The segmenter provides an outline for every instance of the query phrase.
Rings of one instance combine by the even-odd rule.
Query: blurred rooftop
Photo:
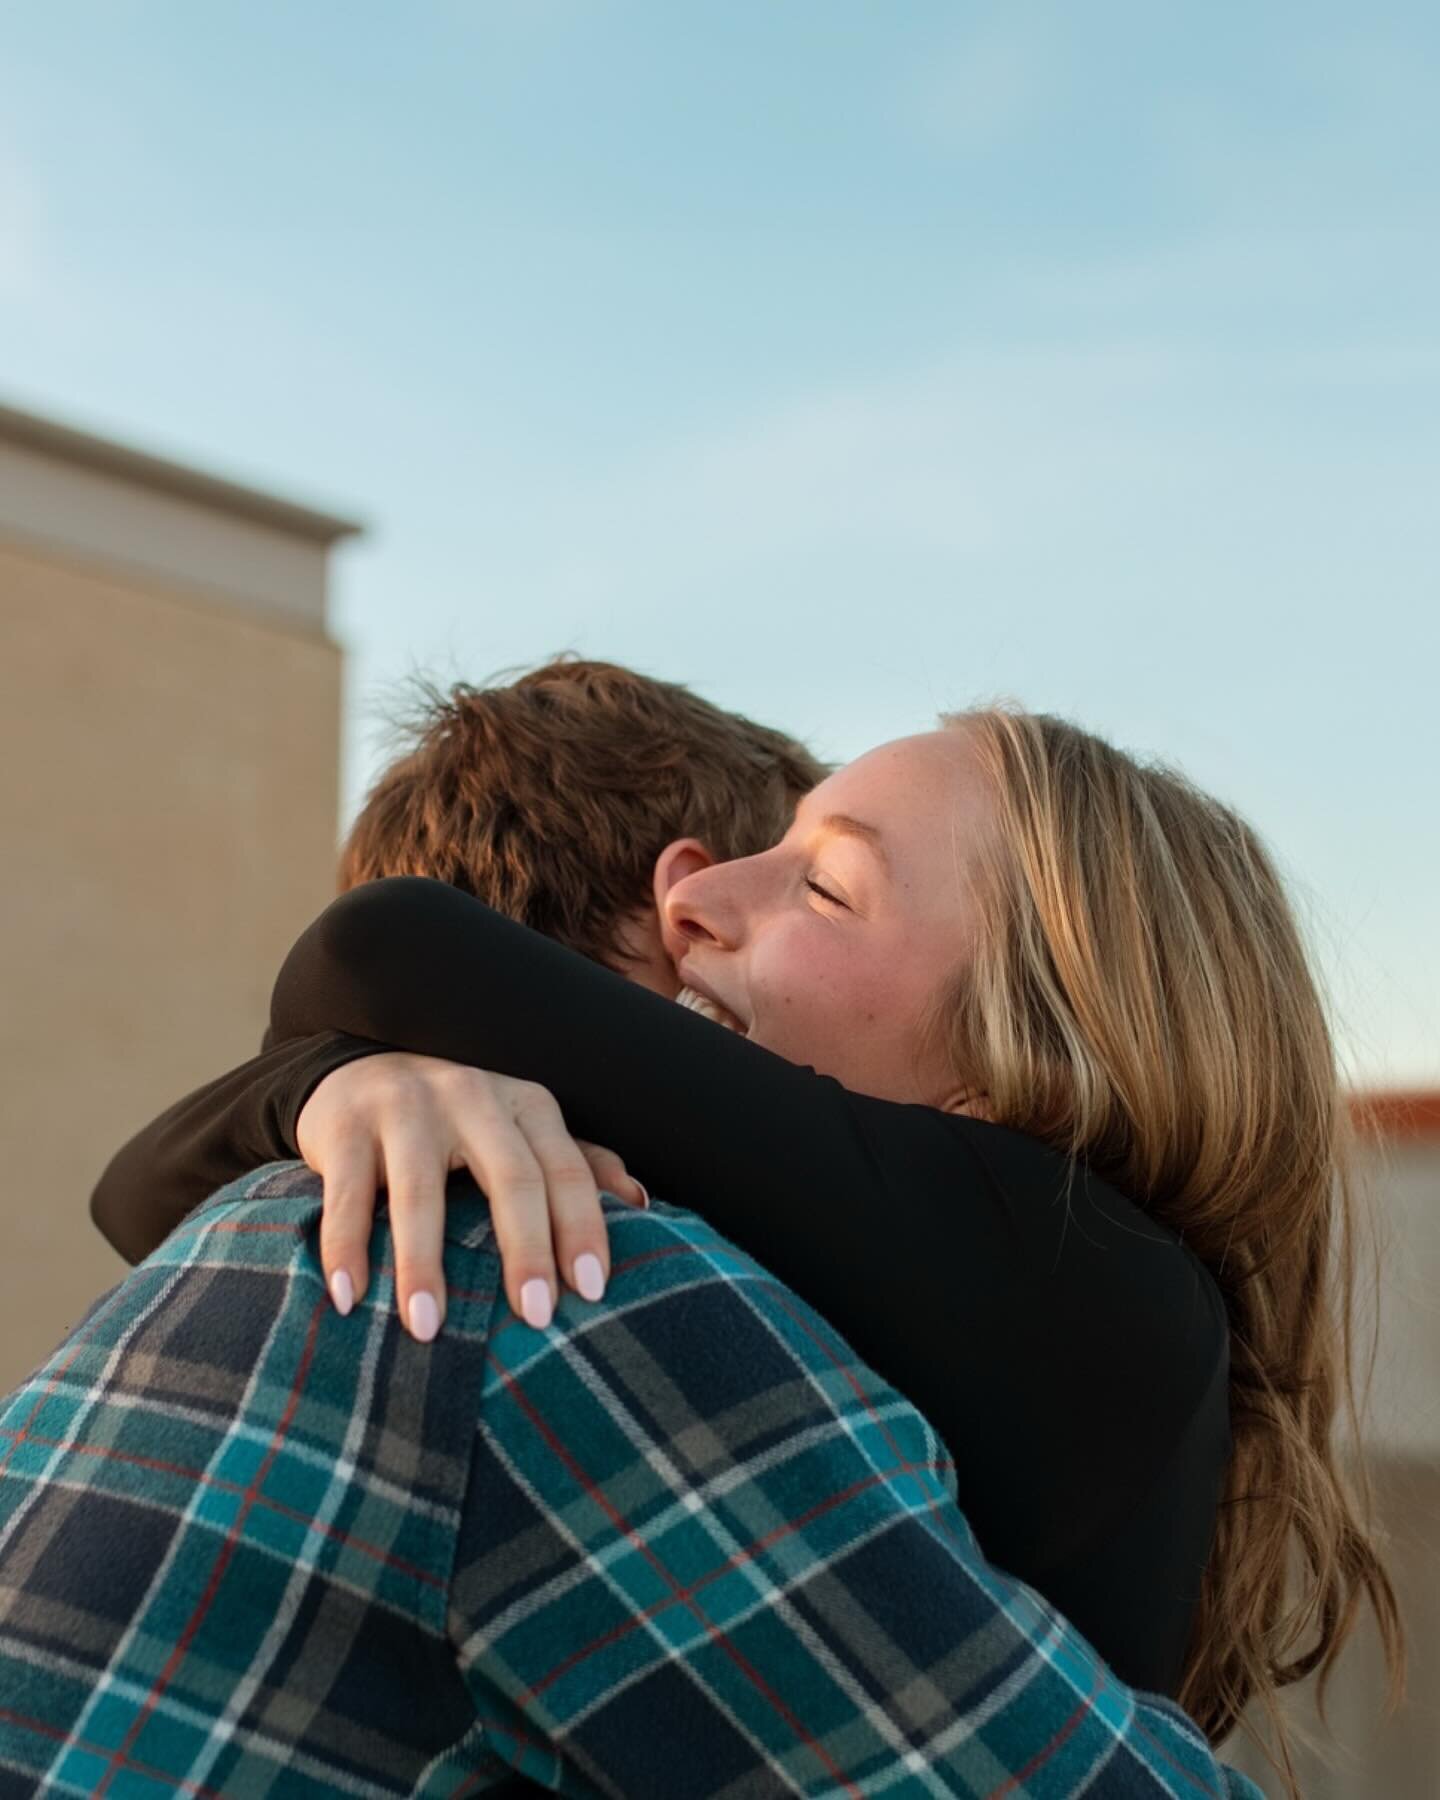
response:
[[[56,459],[328,545],[363,532],[364,525],[262,491],[20,409],[0,404],[0,441]]]

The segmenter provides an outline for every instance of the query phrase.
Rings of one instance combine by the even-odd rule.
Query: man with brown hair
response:
[[[409,720],[415,743],[375,783],[341,850],[340,888],[392,875],[422,875],[445,881],[621,973],[635,973],[620,937],[651,914],[652,867],[665,844],[686,836],[700,838],[719,861],[759,853],[783,837],[798,800],[831,771],[796,740],[705,701],[685,687],[567,653],[504,685],[454,686],[446,694],[422,680],[423,703]]]
[[[667,845],[686,836],[704,841],[718,861],[758,854],[784,836],[797,802],[830,771],[796,740],[702,699],[683,686],[566,652],[512,681],[478,688],[459,683],[446,692],[421,679],[418,702],[402,720],[409,747],[375,782],[340,851],[339,890],[388,876],[421,875],[449,882],[514,919],[672,999],[682,987],[660,937],[652,886],[655,863]],[[221,1096],[241,1092],[233,1071],[177,1102],[123,1147],[105,1169],[91,1199],[91,1216],[107,1240],[132,1264],[145,1256],[204,1198],[232,1178],[201,1128]],[[293,1142],[294,1116],[326,1070],[313,1063],[284,1120],[257,1120],[252,1149],[255,1167],[276,1155],[272,1126]],[[294,1056],[314,1055],[315,1040],[295,1039]],[[336,1042],[334,1067],[354,1053]],[[267,1028],[261,1051],[281,1052]]]

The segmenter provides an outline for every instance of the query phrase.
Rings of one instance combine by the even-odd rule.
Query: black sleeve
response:
[[[945,1169],[943,1203],[952,1215],[958,1256],[973,1271],[978,1256],[991,1275],[1010,1245],[1001,1198],[986,1173],[978,1143],[994,1128],[926,1108],[868,1099],[805,1066],[795,1065],[509,919],[448,883],[402,876],[368,883],[336,899],[298,940],[276,980],[271,1029],[282,1040],[330,1029],[541,1083],[553,1092],[573,1133],[615,1149],[654,1194],[698,1211],[787,1282],[803,1274],[806,1297],[838,1322],[852,1311],[845,1292],[872,1260],[874,1224],[883,1208],[900,1256],[930,1240],[926,1210],[941,1195],[912,1187],[936,1131]],[[817,1250],[834,1278],[817,1277]]]
[[[150,1254],[195,1206],[221,1187],[265,1163],[295,1157],[295,1123],[306,1098],[324,1076],[348,1061],[387,1047],[329,1032],[278,1044],[268,1032],[262,1054],[182,1098],[130,1139],[110,1160],[91,1196],[90,1215],[102,1234],[128,1262],[137,1263]]]

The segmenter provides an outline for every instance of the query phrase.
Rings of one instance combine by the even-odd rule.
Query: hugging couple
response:
[[[1399,1667],[1394,1596],[1330,1436],[1351,1371],[1327,1274],[1350,1229],[1343,1109],[1325,1017],[1288,902],[1256,834],[1219,801],[1061,720],[1008,707],[971,710],[830,770],[790,738],[623,667],[564,657],[505,685],[427,692],[411,748],[376,784],[342,851],[340,895],[300,937],[279,974],[262,1054],[172,1106],[114,1157],[91,1201],[95,1222],[136,1267],[0,1407],[0,1800],[8,1794],[559,1794],[713,1800],[785,1795],[1224,1796],[1257,1791],[1213,1755],[1245,1705],[1332,1661],[1366,1600]],[[1272,1755],[1294,1791],[1279,1720]]]

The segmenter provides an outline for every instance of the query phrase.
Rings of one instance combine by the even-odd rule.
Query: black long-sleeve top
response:
[[[571,1131],[613,1147],[657,1196],[698,1211],[810,1303],[931,1420],[956,1462],[959,1498],[988,1557],[1031,1583],[1088,1635],[1126,1681],[1171,1694],[1178,1684],[1229,1449],[1227,1321],[1211,1275],[1172,1233],[1088,1169],[1030,1137],[981,1120],[856,1094],[632,983],[439,882],[403,876],[365,885],[336,900],[295,944],[275,986],[267,1050],[174,1106],[117,1153],[91,1199],[95,1223],[127,1258],[142,1257],[208,1192],[264,1161],[295,1155],[296,1118],[319,1079],[346,1061],[386,1048],[405,1048],[544,1083],[556,1095]]]

